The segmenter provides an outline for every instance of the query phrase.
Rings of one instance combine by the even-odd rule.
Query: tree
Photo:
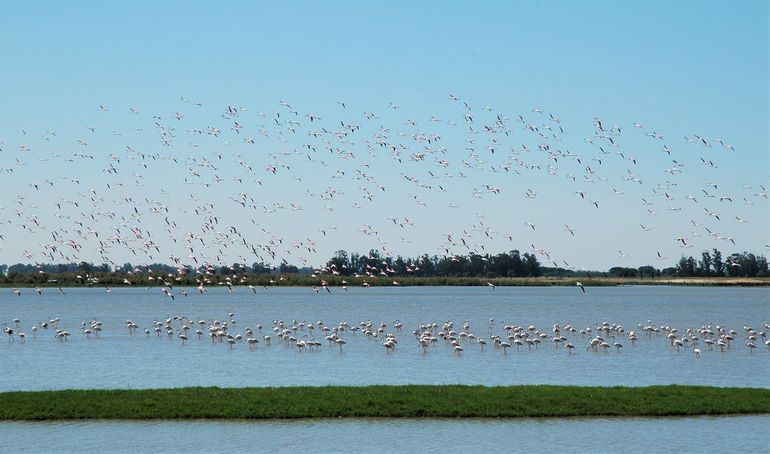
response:
[[[128,263],[124,263],[117,271],[124,273],[130,273],[132,272],[134,268],[132,264],[127,262]]]
[[[519,250],[514,250],[510,252],[511,260],[511,268],[508,273],[508,276],[515,277],[519,277],[526,276],[526,267],[524,263],[521,258]]]
[[[527,276],[534,277],[538,277],[542,275],[541,267],[539,262],[534,254],[525,253],[523,256],[524,262],[525,263]]]
[[[352,273],[348,266],[349,261],[348,257],[348,253],[344,250],[337,250],[334,257],[328,261],[326,265],[332,272],[336,272],[342,275],[348,275]]]
[[[637,277],[638,270],[634,268],[618,267],[614,267],[609,270],[609,274],[612,276],[622,277],[626,278],[631,277]]]
[[[742,275],[742,266],[741,262],[743,259],[741,255],[742,254],[734,253],[728,257],[727,262],[727,272],[728,276],[733,277],[738,277]]]
[[[251,266],[252,273],[257,274],[270,274],[271,272],[271,268],[262,262],[256,263],[258,262],[254,262]]]
[[[512,263],[510,255],[506,253],[502,253],[495,256],[492,260],[492,265],[491,267],[495,272],[497,276],[508,276],[508,273],[511,268]]]
[[[711,264],[713,268],[713,274],[716,276],[724,276],[725,272],[725,265],[722,259],[721,252],[715,248],[713,250],[713,255],[711,260]]]
[[[402,276],[407,274],[407,270],[408,262],[407,262],[400,256],[398,256],[394,262],[393,265],[394,270],[396,275]]]
[[[745,276],[753,277],[758,273],[759,269],[756,256],[751,253],[744,253],[745,261],[744,259],[745,267]]]
[[[677,274],[677,268],[675,267],[667,267],[667,268],[660,270],[659,273],[662,276],[670,277],[671,276],[676,276]]]
[[[682,256],[679,261],[676,268],[676,274],[681,277],[692,277],[696,275],[697,263],[693,257],[688,257]]]
[[[79,269],[84,273],[88,275],[89,274],[93,271],[94,266],[90,263],[84,261],[79,264]]]
[[[462,276],[466,266],[467,258],[464,256],[457,256],[449,258],[443,258],[436,264],[435,273],[437,275],[458,276]]]
[[[702,251],[702,258],[699,264],[698,275],[703,276],[707,276],[711,275],[711,267],[712,261],[710,253],[707,251]]]
[[[486,270],[486,257],[473,253],[469,255],[469,260],[466,264],[466,274],[469,276],[481,276],[485,274]]]
[[[282,274],[297,274],[299,270],[297,266],[291,265],[284,261],[279,267],[279,272]]]
[[[653,267],[648,265],[647,266],[643,266],[639,267],[638,272],[639,270],[639,277],[642,278],[646,275],[650,277],[654,277],[657,270]]]
[[[768,272],[767,267],[767,260],[764,255],[760,255],[757,259],[757,274],[755,274],[755,276],[760,277],[766,277]]]
[[[428,254],[424,254],[416,260],[416,264],[419,269],[415,274],[418,276],[435,276],[436,264],[438,260],[435,255],[432,259]]]
[[[734,253],[728,258],[726,266],[728,275],[732,277],[763,277],[768,275],[768,264],[767,259],[763,256],[757,256],[751,253],[744,252],[742,253]]]

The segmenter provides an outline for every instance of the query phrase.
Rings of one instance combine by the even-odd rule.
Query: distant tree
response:
[[[399,255],[393,263],[393,267],[396,275],[403,276],[407,274],[407,267],[408,263],[400,256]]]
[[[498,276],[508,276],[508,273],[511,268],[511,258],[509,254],[505,253],[500,253],[502,254],[498,254],[492,258],[490,268],[494,270],[495,274]]]
[[[766,256],[760,255],[757,259],[757,272],[758,273],[753,276],[760,277],[767,277],[768,273],[768,269],[767,258],[764,257]]]
[[[272,270],[271,269],[270,267],[266,265],[262,262],[254,262],[251,266],[251,272],[255,274],[270,274]]]
[[[435,275],[442,276],[463,276],[466,266],[467,258],[464,256],[455,256],[451,257],[446,257],[439,259],[438,263],[436,263],[435,271]]]
[[[703,276],[711,276],[711,269],[712,261],[710,253],[707,251],[702,251],[702,258],[699,264],[698,271],[698,275]]]
[[[636,277],[638,274],[638,270],[634,268],[620,267],[614,267],[609,270],[609,275],[611,276],[627,278],[632,277]]]
[[[371,271],[373,269],[379,269],[382,264],[382,259],[380,254],[377,250],[371,249],[368,255],[365,256],[361,255],[356,258],[356,267],[351,269],[350,273],[357,272],[363,274],[367,271]]]
[[[518,250],[514,250],[510,252],[511,260],[511,267],[508,273],[508,276],[515,277],[521,277],[526,276],[527,271],[526,266],[522,259]]]
[[[696,275],[697,269],[697,264],[696,260],[692,256],[688,257],[682,256],[679,261],[676,268],[677,275],[681,277],[691,277]]]
[[[711,263],[713,270],[713,274],[716,276],[724,276],[725,272],[725,265],[722,260],[722,256],[720,251],[715,248],[713,250],[713,255],[711,259]]]
[[[285,262],[282,262],[278,270],[281,274],[296,274],[300,271],[299,270],[297,266],[291,265]]]
[[[416,264],[419,269],[415,274],[419,276],[434,276],[436,273],[436,265],[438,258],[434,255],[432,259],[428,254],[424,254],[416,260]]]
[[[241,275],[245,274],[248,270],[248,268],[242,264],[236,262],[230,267],[232,271],[233,274],[241,276]]]
[[[650,278],[655,277],[656,271],[657,270],[653,267],[648,265],[646,266],[642,266],[638,268],[640,278],[644,278],[645,276],[652,277]]]
[[[86,274],[90,274],[93,272],[94,268],[93,264],[83,261],[84,262],[80,262],[78,266],[80,271]]]
[[[465,273],[468,276],[480,276],[485,275],[487,266],[486,265],[489,256],[483,256],[473,253],[469,255],[469,260],[466,262]]]
[[[733,253],[728,257],[727,262],[727,272],[728,276],[733,277],[738,277],[742,276],[742,258],[741,254]]]
[[[538,277],[542,275],[541,267],[539,262],[534,254],[524,253],[523,257],[526,268],[526,275],[532,277]]]
[[[767,259],[763,256],[757,256],[751,253],[744,252],[731,254],[728,258],[725,265],[727,274],[732,277],[763,277],[768,275],[768,264]]]
[[[363,265],[361,263],[361,258],[360,254],[355,253],[351,253],[349,258],[349,262],[348,267],[351,273],[358,273]]]
[[[757,276],[759,269],[757,257],[753,254],[744,252],[745,274],[743,275],[750,277]]]
[[[678,272],[677,267],[668,267],[659,271],[659,275],[669,277],[673,276],[677,276]]]
[[[130,263],[125,263],[116,271],[119,271],[125,273],[129,273],[133,271],[134,269],[133,265]]]
[[[326,267],[333,271],[338,273],[342,275],[346,275],[351,274],[348,268],[349,259],[348,254],[345,250],[338,250],[332,258],[327,262]]]

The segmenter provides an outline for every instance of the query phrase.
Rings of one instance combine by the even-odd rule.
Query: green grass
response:
[[[408,385],[404,386],[242,388],[191,388],[136,390],[78,390],[15,392],[0,393],[0,420],[151,419],[275,419],[365,417],[406,418],[425,417],[444,418],[467,417],[490,418],[596,416],[664,416],[754,414],[770,414],[770,389],[687,386],[619,387],[521,386],[492,387],[452,385]]]

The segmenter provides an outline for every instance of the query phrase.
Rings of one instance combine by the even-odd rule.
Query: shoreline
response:
[[[491,278],[473,277],[410,277],[382,279],[368,279],[364,281],[351,277],[329,276],[287,276],[284,281],[270,282],[270,277],[249,277],[245,282],[234,283],[233,287],[246,287],[250,285],[257,287],[302,287],[323,286],[324,281],[329,288],[342,287],[381,287],[394,286],[393,281],[398,282],[399,287],[428,286],[440,287],[473,286],[486,286],[517,287],[562,287],[575,286],[578,281],[585,287],[655,286],[729,287],[770,287],[770,277],[735,278],[731,277],[693,277],[687,278],[665,277],[656,278],[576,277]],[[0,283],[0,288],[13,288],[34,290],[36,288],[99,288],[108,286],[114,288],[148,287],[155,288],[165,287],[162,283],[146,282],[138,282],[133,285],[127,285],[120,282],[110,282],[88,284],[75,282]],[[196,287],[197,283],[191,281],[174,283],[176,287]],[[211,281],[209,288],[223,287],[226,285]]]
[[[320,418],[464,418],[605,417],[697,416],[770,414],[770,388],[727,388],[681,385],[638,387],[596,387],[533,385],[492,387],[461,385],[414,385],[392,386],[377,385],[360,387],[329,386],[321,387],[231,388],[203,387],[133,390],[92,390],[20,391],[0,393],[0,421],[35,421],[101,419],[124,420],[154,420],[229,419],[262,420]]]

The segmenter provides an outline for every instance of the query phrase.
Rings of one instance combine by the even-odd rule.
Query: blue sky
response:
[[[142,215],[125,222],[121,237],[133,223],[144,226],[161,252],[136,256],[128,248],[112,245],[104,255],[117,262],[167,261],[173,255],[189,262],[182,239],[205,222],[194,208],[209,202],[224,225],[237,228],[248,244],[266,246],[280,259],[299,264],[301,246],[286,253],[284,243],[316,246],[300,256],[311,265],[321,265],[335,250],[366,251],[383,247],[394,255],[492,253],[512,249],[548,251],[541,259],[596,270],[619,264],[672,265],[681,254],[698,255],[704,248],[767,253],[769,209],[760,185],[768,186],[768,5],[764,2],[634,2],[490,2],[480,6],[457,2],[344,2],[246,3],[175,2],[127,4],[116,2],[3,2],[0,18],[1,87],[0,132],[3,188],[0,192],[0,261],[49,261],[42,251],[55,244],[83,260],[101,261],[94,232],[114,237],[119,218],[137,209]],[[206,233],[205,259],[253,262],[256,256],[213,232]],[[342,144],[332,135],[314,138],[307,131],[340,129],[340,121],[362,126]],[[421,161],[409,159],[429,144],[414,141],[414,133],[442,136]],[[165,222],[146,199],[169,208],[177,244],[163,229]],[[598,136],[594,118],[620,129],[614,144]],[[155,116],[164,127],[178,129],[171,147],[160,144]],[[379,133],[387,143],[403,145],[401,163],[376,142]],[[544,139],[525,126],[539,127],[564,128],[564,133]],[[510,134],[482,132],[501,114]],[[222,135],[192,137],[183,131],[220,126]],[[255,209],[247,209],[232,200],[242,193],[255,198]],[[237,118],[222,118],[226,106],[244,107]],[[323,149],[325,139],[335,149],[353,151],[353,159]],[[331,203],[319,196],[330,187],[340,192]],[[273,175],[265,167],[282,163],[289,167]],[[144,251],[148,234],[131,246]],[[286,119],[302,122],[290,134]],[[244,126],[239,135],[230,129],[236,120]],[[274,204],[303,207],[265,210]],[[692,138],[697,134],[711,146],[706,148]],[[68,240],[82,245],[79,252],[66,245]],[[68,202],[88,202],[88,211]],[[558,160],[548,159],[548,151],[561,153]],[[378,118],[367,120],[362,112],[374,112]],[[102,171],[113,163],[119,174]],[[215,170],[199,164],[218,161]],[[321,117],[319,127],[306,114]],[[681,172],[665,173],[679,163]],[[633,174],[642,184],[623,178]]]

